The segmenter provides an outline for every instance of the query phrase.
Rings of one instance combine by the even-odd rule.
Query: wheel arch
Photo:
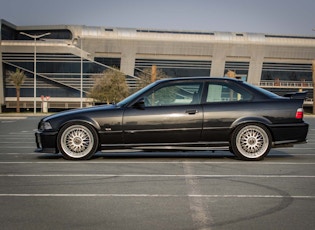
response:
[[[100,133],[99,135],[100,126],[96,121],[90,118],[86,118],[80,117],[82,118],[72,118],[71,120],[67,120],[62,123],[59,127],[58,132],[58,134],[60,130],[67,125],[75,124],[79,124],[88,125],[92,127],[96,132],[98,138],[100,141]],[[98,145],[98,149],[99,151],[101,147],[101,143],[99,141]],[[59,149],[58,151],[60,151]],[[56,142],[57,144],[57,141]]]
[[[267,128],[272,138],[272,142],[274,139],[274,138],[272,130],[270,127],[272,124],[272,122],[268,119],[264,117],[243,117],[238,119],[233,122],[230,128],[229,139],[230,141],[231,139],[231,137],[235,129],[241,125],[243,125],[256,124],[261,125]]]
[[[63,126],[67,125],[71,123],[80,123],[91,125],[97,132],[98,133],[100,129],[101,129],[99,124],[94,119],[87,117],[75,117],[77,118],[66,119],[61,123],[60,123],[58,132]]]

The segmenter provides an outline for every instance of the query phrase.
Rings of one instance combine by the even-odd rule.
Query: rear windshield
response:
[[[243,83],[255,89],[261,93],[267,96],[267,97],[274,98],[279,98],[280,96],[276,94],[264,89],[254,85],[250,84],[246,82]]]

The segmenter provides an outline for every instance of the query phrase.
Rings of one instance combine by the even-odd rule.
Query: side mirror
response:
[[[136,102],[133,106],[134,108],[144,110],[145,108],[145,103],[143,98],[142,98]]]

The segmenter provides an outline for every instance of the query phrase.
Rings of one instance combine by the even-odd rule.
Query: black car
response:
[[[37,152],[61,152],[65,159],[90,159],[98,150],[133,148],[155,150],[202,150],[223,149],[231,151],[237,158],[245,160],[261,160],[267,155],[271,147],[290,146],[296,143],[305,143],[308,131],[309,125],[303,121],[303,96],[298,93],[282,97],[242,81],[228,78],[193,77],[195,78],[176,78],[160,80],[153,83],[115,105],[104,105],[61,112],[44,118],[39,122],[36,134]]]

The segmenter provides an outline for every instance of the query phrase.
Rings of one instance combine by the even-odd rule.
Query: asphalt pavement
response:
[[[0,217],[1,229],[129,229],[165,229],[185,229],[189,230],[198,229],[299,229],[315,229],[315,116],[308,116],[304,119],[311,124],[307,144],[297,145],[293,148],[285,148],[273,149],[264,161],[250,162],[236,160],[232,154],[223,151],[209,152],[162,152],[112,151],[100,152],[90,161],[65,161],[61,155],[34,153],[35,145],[34,131],[41,116],[36,116],[0,116]]]

